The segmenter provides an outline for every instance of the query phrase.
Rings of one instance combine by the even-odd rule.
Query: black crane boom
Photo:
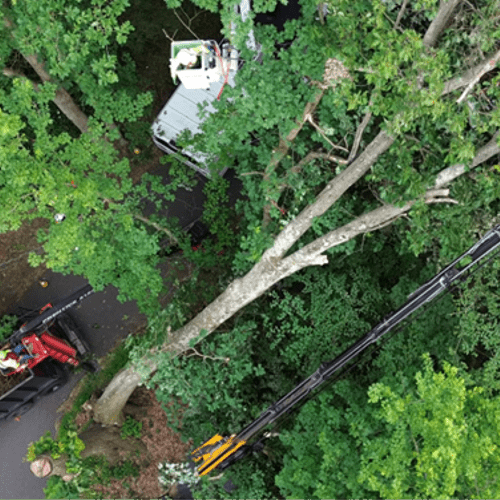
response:
[[[218,434],[191,453],[195,462],[204,459],[197,469],[200,475],[206,474],[215,468],[222,470],[247,454],[251,448],[245,444],[266,426],[272,423],[301,401],[333,375],[364,351],[368,347],[397,326],[425,304],[430,302],[454,284],[462,281],[471,274],[471,269],[483,261],[495,251],[500,248],[500,223],[486,233],[479,241],[409,296],[407,302],[394,312],[388,315],[369,332],[332,361],[323,362],[317,370],[288,393],[272,405],[238,434],[234,434],[229,437],[223,437]]]

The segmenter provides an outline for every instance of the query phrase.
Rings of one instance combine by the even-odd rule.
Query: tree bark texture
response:
[[[65,116],[83,133],[87,132],[88,128],[88,117],[79,107],[67,91],[63,88],[59,87],[56,92],[54,102]],[[51,82],[50,74],[44,69],[43,63],[40,63],[35,55],[28,55],[21,53],[24,58],[32,67],[42,81],[43,82]],[[4,24],[8,29],[13,29],[14,25],[8,18],[4,17]]]
[[[68,92],[64,88],[59,87],[54,98],[54,102],[65,116],[83,133],[88,132],[88,117],[79,107]],[[36,56],[23,54],[23,56],[35,71],[43,82],[51,82],[51,77],[45,70],[43,64],[39,62]]]
[[[141,376],[131,368],[120,371],[113,379],[107,387],[105,391],[94,406],[94,420],[102,424],[109,425],[121,425],[124,419],[122,410],[134,390],[141,382]]]
[[[434,47],[450,19],[456,7],[457,7],[461,0],[450,0],[446,2],[441,2],[437,15],[431,23],[424,36],[423,41],[424,45],[428,47]]]

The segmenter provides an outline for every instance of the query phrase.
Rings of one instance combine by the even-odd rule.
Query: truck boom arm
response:
[[[20,343],[22,338],[29,332],[34,331],[43,325],[45,325],[65,311],[83,300],[94,292],[93,288],[89,284],[80,289],[58,303],[53,307],[44,311],[38,316],[24,325],[10,336],[9,343],[14,346]]]
[[[360,354],[368,347],[394,328],[427,303],[433,300],[453,284],[464,280],[469,274],[471,269],[482,261],[500,247],[500,224],[489,231],[473,246],[409,296],[409,300],[397,310],[387,316],[369,332],[336,358],[328,362],[323,362],[316,371],[266,410],[255,420],[242,430],[239,434],[224,438],[218,434],[192,452],[192,456],[195,461],[202,461],[198,468],[198,473],[203,476],[215,468],[222,470],[246,455],[251,449],[245,444],[266,426],[272,423],[302,400],[309,394]]]

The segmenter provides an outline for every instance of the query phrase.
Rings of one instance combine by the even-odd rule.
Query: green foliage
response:
[[[80,498],[80,493],[78,489],[70,482],[66,482],[59,476],[53,476],[48,478],[46,487],[43,489],[44,493],[46,499],[59,499],[63,498],[68,499],[76,499]]]
[[[475,275],[470,286],[461,288],[456,301],[457,305],[456,318],[459,322],[456,329],[457,340],[456,347],[457,358],[466,361],[471,375],[475,379],[477,379],[489,396],[495,395],[500,386],[500,367],[497,354],[499,347],[499,340],[498,336],[499,326],[498,318],[499,314],[499,262],[496,258],[492,263],[485,267],[483,271]]]
[[[130,437],[140,438],[142,431],[142,422],[139,422],[129,416],[127,416],[121,428],[121,438],[126,439]]]
[[[372,498],[370,492],[362,485],[358,483],[356,474],[360,466],[359,446],[368,437],[373,419],[367,408],[366,393],[357,383],[346,380],[342,380],[335,383],[330,390],[322,392],[319,396],[305,405],[294,419],[294,426],[292,430],[281,431],[280,440],[286,448],[282,469],[276,477],[275,482],[279,488],[281,495],[287,498]]]
[[[28,452],[25,458],[29,461],[33,461],[37,455],[46,453],[50,454],[54,458],[59,458],[61,454],[61,450],[57,443],[52,437],[50,431],[47,431],[37,442],[31,443],[28,449]]]
[[[121,480],[128,477],[138,477],[140,473],[139,469],[136,464],[129,460],[127,460],[119,465],[114,466],[109,468],[109,474],[111,479],[117,479]],[[102,473],[105,471],[102,469]]]
[[[463,497],[481,498],[498,496],[500,486],[497,479],[491,476],[492,469],[496,468],[500,457],[498,449],[498,420],[499,398],[485,398],[483,387],[466,388],[465,381],[457,376],[458,370],[447,363],[443,364],[443,373],[434,372],[431,359],[424,355],[424,372],[416,375],[416,394],[403,395],[382,384],[376,384],[369,389],[370,403],[381,403],[378,418],[383,421],[385,429],[389,431],[390,439],[374,438],[364,450],[359,479],[383,497],[401,497],[405,496],[438,498]]]
[[[204,187],[204,192],[207,197],[204,206],[203,221],[209,226],[211,233],[217,237],[217,242],[213,250],[215,252],[219,251],[225,248],[233,248],[235,237],[234,224],[230,224],[235,214],[228,205],[229,197],[228,195],[229,181],[217,175],[208,181]]]
[[[276,473],[276,465],[270,463],[269,460],[261,455],[254,454],[242,463],[237,463],[232,466],[230,470],[230,477],[234,485],[237,485],[237,489],[231,492],[226,492],[223,487],[227,480],[226,476],[215,481],[209,480],[206,476],[202,476],[200,482],[196,487],[192,488],[193,498],[201,500],[209,498],[224,499],[233,499],[237,498],[246,499],[274,499],[279,498],[277,489],[272,486],[274,474]]]
[[[13,315],[5,315],[0,318],[0,342],[2,342],[6,339],[10,337],[14,331],[15,328],[18,321],[17,317]]]
[[[52,458],[57,459],[64,453],[70,457],[79,458],[81,452],[85,447],[85,446],[82,440],[78,438],[77,433],[73,430],[66,429],[61,434],[57,440],[52,439],[50,431],[47,431],[37,442],[31,443],[28,449],[28,452],[25,458],[29,461],[33,461],[37,455],[44,453],[50,454]]]
[[[497,497],[498,481],[491,473],[498,465],[498,398],[486,398],[482,387],[467,388],[464,380],[457,376],[458,369],[444,362],[442,372],[435,373],[430,356],[424,355],[424,372],[418,372],[413,383],[401,385],[395,379],[391,386],[381,383],[373,384],[368,391],[368,402],[354,386],[346,381],[336,385],[334,391],[347,397],[349,407],[342,411],[332,393],[324,393],[313,403],[308,404],[300,414],[293,432],[286,432],[281,439],[294,453],[285,459],[285,466],[275,481],[287,497],[329,498],[348,497],[373,497],[374,492],[380,498],[465,498]],[[352,391],[350,395],[340,389],[342,385]],[[377,411],[373,411],[367,403],[376,404]]]
[[[220,346],[210,340],[205,341],[203,348],[197,347],[191,356],[171,359],[168,354],[158,355],[155,360],[159,365],[158,371],[148,383],[148,387],[157,387],[157,396],[160,402],[174,402],[168,413],[172,422],[176,422],[183,404],[197,402],[184,412],[182,420],[183,434],[187,439],[191,435],[200,442],[210,434],[212,435],[217,431],[211,420],[206,420],[201,416],[207,412],[213,415],[219,415],[220,421],[240,426],[250,417],[252,409],[247,397],[251,397],[250,387],[255,376],[263,375],[263,371],[260,365],[255,366],[252,361],[251,354],[241,355],[252,332],[252,325],[247,323],[232,332],[231,343]],[[203,361],[201,357],[193,358],[197,352],[206,357]]]

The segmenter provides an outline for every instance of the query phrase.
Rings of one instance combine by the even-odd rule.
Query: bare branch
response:
[[[191,30],[190,26],[186,25],[186,24],[181,18],[178,14],[176,10],[174,8],[174,13],[178,19],[189,32],[198,40],[199,40],[199,37]]]
[[[264,177],[266,177],[266,174],[264,172],[254,171],[250,171],[252,172],[248,172],[244,173],[238,175],[242,176],[255,175],[260,175]]]
[[[446,189],[432,189],[427,191],[425,195],[426,198],[432,198],[442,196],[440,197],[445,197],[449,196],[450,191],[447,187]]]
[[[498,56],[498,52],[489,55],[482,61],[462,74],[449,80],[446,82],[441,96],[444,96],[452,92],[469,84],[481,70],[482,70],[489,60]]]
[[[305,106],[302,119],[297,122],[297,126],[291,130],[285,139],[280,138],[278,148],[273,150],[271,159],[269,163],[266,167],[264,176],[269,177],[289,151],[290,144],[297,136],[302,129],[307,119],[308,114],[312,114],[321,100],[325,92],[326,87],[315,94],[313,102],[308,102]],[[271,205],[267,204],[263,210],[263,225],[264,227],[268,225],[271,219],[270,214]]]
[[[178,240],[176,238],[169,229],[166,228],[154,222],[143,216],[137,214],[133,214],[134,218],[143,222],[146,224],[151,226],[161,232],[165,232],[168,236],[175,244],[179,244]]]
[[[461,104],[470,92],[474,86],[480,79],[484,74],[490,71],[495,68],[496,64],[500,59],[500,50],[491,58],[490,58],[476,74],[462,94],[457,101],[457,104]]]
[[[408,0],[404,0],[399,12],[396,20],[393,27],[394,27],[394,29],[398,28],[400,22],[402,17],[403,17],[405,11],[408,3]]]
[[[224,476],[224,472],[221,473],[215,476],[207,478],[209,479],[207,480],[213,481],[218,480]]]
[[[334,149],[338,149],[343,151],[348,152],[348,150],[342,146],[336,145],[327,138],[326,135],[319,125],[316,124],[313,119],[310,113],[306,116],[306,119],[322,136]]]
[[[473,168],[486,161],[493,156],[500,153],[500,148],[498,145],[496,140],[500,133],[498,130],[493,136],[491,140],[477,151],[475,156],[472,161],[471,168]],[[436,178],[435,184],[435,188],[440,188],[446,185],[464,173],[466,168],[464,164],[455,164],[441,171]]]
[[[425,200],[426,205],[427,204],[440,203],[444,203],[459,204],[459,202],[453,199],[449,198],[434,198]]]
[[[273,247],[269,249],[264,253],[263,258],[281,258],[290,248],[311,226],[313,218],[321,216],[358,180],[365,175],[376,161],[380,155],[384,153],[394,143],[394,138],[390,136],[385,132],[381,131],[352,163],[329,182],[317,197],[314,203],[305,208],[293,221],[286,226],[276,238]]]
[[[163,32],[167,39],[169,39],[172,44],[175,40],[175,38],[174,38],[178,30],[175,31],[172,37],[170,37],[167,33],[165,29],[162,29]]]
[[[219,360],[223,361],[227,364],[230,360],[231,359],[228,357],[220,357],[216,356],[214,357],[202,354],[193,347],[189,348],[195,353],[191,354],[190,354],[185,357],[190,357],[194,355],[201,357],[204,362],[206,359],[210,359],[214,361]]]
[[[363,72],[367,73],[374,74],[377,72],[369,68],[357,67],[359,68],[354,68],[354,71]]]
[[[372,115],[372,111],[368,111],[365,115],[355,134],[355,138],[354,141],[353,146],[347,160],[348,163],[352,161],[355,158],[358,151],[363,133],[370,120]],[[371,100],[369,106],[372,104]]]
[[[296,172],[300,171],[302,167],[314,159],[322,159],[334,162],[341,164],[346,164],[349,162],[342,158],[328,153],[316,152],[309,152],[297,165],[291,168],[291,172]]]

